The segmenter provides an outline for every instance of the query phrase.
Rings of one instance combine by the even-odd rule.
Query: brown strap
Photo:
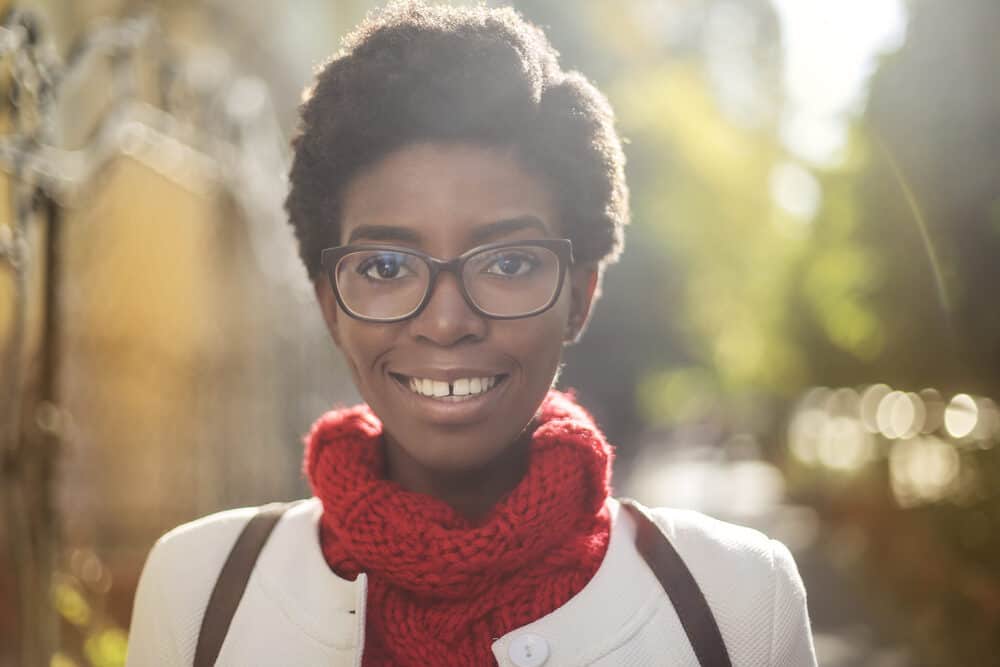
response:
[[[195,653],[193,667],[213,667],[260,552],[280,518],[296,502],[286,503],[273,503],[260,507],[258,511],[243,528],[219,574],[209,600],[202,622]]]
[[[631,499],[620,499],[621,505],[636,519],[637,529],[636,542],[637,548],[669,597],[676,611],[701,667],[732,667],[724,641],[704,595],[690,571],[665,534],[656,524],[643,506]]]

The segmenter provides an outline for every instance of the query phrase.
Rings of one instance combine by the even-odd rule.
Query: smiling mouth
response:
[[[459,378],[449,382],[424,378],[413,377],[395,373],[389,373],[393,378],[403,386],[419,396],[443,401],[454,402],[470,400],[491,392],[504,382],[508,376],[504,374],[490,376]]]

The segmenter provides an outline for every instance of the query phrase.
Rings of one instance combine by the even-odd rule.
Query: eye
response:
[[[506,277],[516,277],[525,275],[531,272],[539,263],[537,259],[523,251],[507,251],[498,253],[487,263],[485,272]]]
[[[382,252],[373,255],[359,264],[356,270],[358,274],[375,281],[388,281],[402,279],[414,273],[407,265],[408,257],[402,253]]]

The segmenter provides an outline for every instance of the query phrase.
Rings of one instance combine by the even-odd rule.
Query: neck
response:
[[[530,434],[525,434],[507,447],[497,459],[477,469],[455,469],[449,470],[431,469],[412,458],[387,432],[384,439],[385,445],[386,477],[409,491],[434,497],[448,504],[457,512],[472,521],[481,520],[508,493],[515,488],[523,477],[527,467]]]

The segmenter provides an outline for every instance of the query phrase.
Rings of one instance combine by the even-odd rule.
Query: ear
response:
[[[581,264],[572,267],[568,275],[571,291],[571,301],[566,333],[564,340],[567,344],[577,342],[585,329],[589,319],[592,307],[599,295],[599,287],[601,275],[600,268],[594,264]]]
[[[335,344],[339,349],[340,345],[340,340],[338,323],[339,305],[331,287],[325,276],[320,276],[314,280],[313,284],[316,297],[328,330]]]

